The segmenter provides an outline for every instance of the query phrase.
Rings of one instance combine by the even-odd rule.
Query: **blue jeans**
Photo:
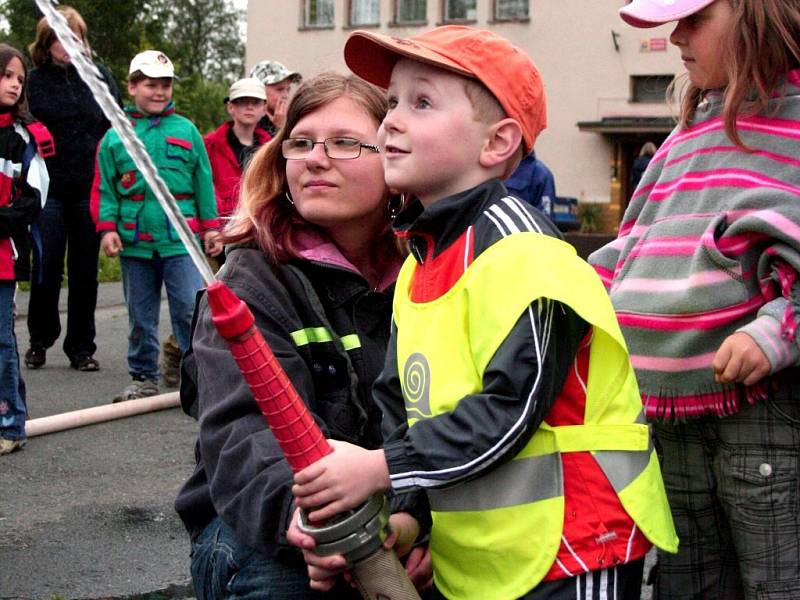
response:
[[[31,345],[50,348],[61,335],[61,324],[58,305],[64,271],[65,254],[67,258],[68,290],[66,333],[63,343],[64,352],[71,360],[81,354],[94,354],[96,350],[95,339],[95,314],[98,286],[97,279],[99,240],[89,209],[89,190],[84,194],[49,197],[37,221],[42,240],[42,256],[34,262],[27,322]]]
[[[330,593],[319,593],[310,589],[305,564],[299,555],[293,560],[283,560],[266,556],[240,542],[232,529],[217,516],[203,531],[192,545],[191,571],[194,589],[198,600],[217,600],[225,598],[234,598],[242,600],[331,600],[356,599],[361,597],[354,590],[337,588]]]
[[[16,286],[15,281],[0,281],[0,437],[13,440],[25,439],[25,422],[27,414],[24,385],[20,377],[19,359],[14,329],[13,303]]]
[[[129,315],[129,340],[128,357],[129,371],[132,376],[144,377],[153,381],[158,381],[158,362],[159,352],[158,331],[162,282],[166,287],[172,328],[182,353],[187,350],[191,335],[191,324],[196,292],[203,287],[202,277],[188,255],[165,258],[155,255],[151,259],[120,257],[124,293]]]

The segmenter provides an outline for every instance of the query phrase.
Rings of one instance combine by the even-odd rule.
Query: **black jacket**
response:
[[[95,157],[98,144],[109,127],[109,123],[106,119],[88,87],[82,80],[73,66],[63,68],[50,63],[31,70],[28,80],[29,109],[36,119],[44,123],[53,136],[56,149],[56,154],[46,160],[50,181],[50,195],[61,198],[88,195],[93,181]],[[118,87],[110,71],[102,65],[97,65],[117,102],[121,105],[121,99]]]
[[[380,447],[380,417],[370,396],[371,386],[382,367],[390,329],[392,288],[375,293],[358,273],[329,265],[298,260],[286,265],[271,266],[262,252],[253,248],[235,248],[229,254],[219,277],[253,310],[256,324],[327,436],[371,448]],[[201,421],[196,453],[197,467],[176,498],[176,509],[194,539],[217,514],[236,531],[239,541],[271,557],[287,550],[285,535],[292,513],[292,473],[245,383],[225,343],[214,328],[205,296],[199,299],[192,345],[185,357],[181,397],[184,410]],[[309,327],[324,327],[332,333],[334,341],[296,346],[290,333]],[[345,351],[338,338],[357,333],[362,347]]]

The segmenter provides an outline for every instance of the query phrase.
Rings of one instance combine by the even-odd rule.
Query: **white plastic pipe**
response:
[[[176,407],[180,405],[180,397],[178,391],[111,404],[103,405],[35,419],[28,420],[25,427],[27,437],[33,437],[127,417],[150,412]]]

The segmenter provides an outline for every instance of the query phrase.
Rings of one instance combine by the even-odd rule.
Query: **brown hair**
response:
[[[37,24],[35,40],[28,46],[28,50],[31,56],[34,66],[38,67],[53,61],[50,52],[50,48],[54,42],[58,40],[56,35],[46,18],[42,17]],[[59,12],[64,16],[70,29],[82,40],[87,51],[90,52],[90,48],[87,37],[87,27],[85,22],[76,9],[66,5],[61,5],[55,8]]]
[[[736,120],[739,115],[753,115],[765,111],[786,74],[791,70],[800,67],[800,12],[797,0],[719,0],[729,2],[733,10],[734,25],[724,43],[723,52],[728,83],[724,92],[723,116],[727,135],[738,146],[747,150],[736,128]],[[707,92],[689,83],[682,92],[680,119],[681,126],[686,127],[693,118],[697,107]]]
[[[25,59],[22,53],[14,47],[4,43],[0,43],[0,72],[1,76],[5,76],[5,70],[12,59],[17,58],[21,62],[24,72],[25,80],[21,88],[21,94],[17,101],[11,110],[12,115],[26,123],[33,120],[29,112],[27,98],[27,81],[28,67]]]
[[[298,89],[288,105],[286,123],[273,140],[259,150],[253,157],[244,175],[237,211],[226,228],[224,237],[226,242],[254,241],[273,262],[282,262],[298,255],[293,242],[294,232],[300,227],[308,227],[309,223],[300,216],[288,199],[288,188],[286,180],[286,160],[282,154],[281,145],[302,118],[323,106],[341,97],[349,97],[380,125],[386,113],[387,105],[384,94],[376,87],[352,75],[347,76],[329,72],[304,82]],[[387,228],[375,242],[373,254],[378,259],[397,253],[387,211]]]

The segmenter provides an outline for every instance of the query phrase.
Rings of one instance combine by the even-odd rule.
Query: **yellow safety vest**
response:
[[[483,252],[447,293],[430,302],[412,303],[409,292],[415,265],[413,257],[407,259],[397,281],[393,313],[397,328],[397,364],[410,428],[420,420],[452,411],[463,397],[480,392],[485,368],[520,317],[535,298],[547,298],[566,304],[593,326],[584,425],[550,427],[544,423],[515,458],[479,478],[441,490],[427,490],[434,519],[430,542],[436,586],[450,599],[513,599],[534,589],[551,568],[559,549],[564,515],[564,500],[561,452],[591,451],[612,484],[625,510],[652,544],[674,553],[678,544],[658,464],[643,417],[639,391],[615,314],[602,283],[589,265],[576,257],[573,247],[550,236],[524,232],[506,237]]]

